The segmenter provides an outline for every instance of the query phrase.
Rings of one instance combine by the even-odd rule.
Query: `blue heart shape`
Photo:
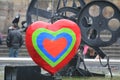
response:
[[[52,35],[48,33],[44,32],[40,34],[39,34],[36,41],[37,43],[38,48],[51,60],[54,62],[55,62],[67,51],[70,46],[72,42],[72,37],[67,33],[61,33],[55,36]],[[51,40],[56,40],[60,38],[66,38],[67,42],[68,42],[66,47],[65,48],[58,56],[54,57],[47,52],[44,47],[42,43],[43,43],[44,39],[46,39],[47,38]],[[58,44],[58,46],[59,46],[59,45]]]

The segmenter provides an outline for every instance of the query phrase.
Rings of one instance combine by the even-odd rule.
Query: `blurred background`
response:
[[[4,34],[8,33],[7,32],[8,27],[11,26],[12,22],[12,21],[18,13],[19,15],[20,13],[20,18],[19,27],[21,25],[21,21],[26,20],[26,14],[29,4],[31,0],[0,0],[0,32],[2,32]],[[51,5],[49,4],[53,1],[51,0],[38,0],[43,4],[41,6],[45,7],[49,9]],[[120,0],[108,0],[114,3],[120,8]],[[85,0],[86,3],[88,3],[92,0]],[[71,4],[72,0],[69,0],[69,3],[67,4]],[[56,1],[58,0],[53,0]]]
[[[3,40],[3,45],[0,46],[0,55],[1,57],[8,56],[8,48],[7,48],[5,40],[6,40],[6,36],[8,29],[12,24],[12,22],[16,15],[20,14],[20,20],[18,24],[20,28],[22,27],[21,22],[26,20],[26,18],[27,10],[31,1],[32,0],[0,0],[0,31],[3,35],[4,41]],[[118,41],[114,44],[113,45],[102,48],[104,52],[108,54],[111,58],[120,58],[120,39],[118,39]],[[41,7],[39,8],[44,9],[50,11],[55,8],[56,8],[58,0],[44,0],[38,0],[38,4],[37,2],[38,6],[36,7]],[[29,57],[28,54],[25,44],[24,42],[24,44],[20,50],[20,57]],[[107,0],[113,3],[119,8],[120,8],[120,0]],[[68,0],[68,3],[66,4],[71,5],[73,1],[73,0]],[[87,3],[88,3],[93,0],[83,0]],[[52,3],[54,1],[54,5],[53,7]],[[23,32],[23,36],[25,37],[25,35]],[[109,36],[109,34],[105,34],[108,36]],[[33,18],[35,18],[34,15]],[[63,6],[62,4],[61,6]],[[44,20],[43,18],[42,20]],[[76,1],[78,0],[75,0]]]

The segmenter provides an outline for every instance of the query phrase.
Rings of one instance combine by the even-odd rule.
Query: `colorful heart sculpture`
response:
[[[55,23],[51,24],[45,22],[39,21],[32,23],[28,28],[26,32],[26,46],[29,53],[34,62],[39,65],[39,66],[43,68],[53,75],[54,74],[62,68],[73,58],[76,53],[81,41],[81,33],[79,28],[77,24],[69,20],[63,19],[56,21]]]

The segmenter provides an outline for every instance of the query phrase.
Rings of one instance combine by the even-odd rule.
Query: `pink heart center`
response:
[[[43,45],[45,49],[48,53],[54,57],[55,57],[61,53],[63,51],[67,44],[67,42],[65,38],[60,38],[56,40],[51,40],[46,38],[43,42]]]

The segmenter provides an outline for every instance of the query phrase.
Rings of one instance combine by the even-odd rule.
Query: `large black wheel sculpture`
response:
[[[99,0],[97,1],[93,1],[86,5],[81,11],[79,15],[78,23],[81,29],[82,34],[82,38],[85,42],[86,43],[91,46],[100,47],[109,46],[114,43],[118,39],[120,30],[120,12],[118,8],[112,3],[107,1]]]
[[[83,8],[81,7],[85,6],[85,4],[84,0],[47,0],[49,1],[43,0],[32,0],[30,3],[30,4],[27,11],[26,17],[27,23],[28,25],[35,21],[42,20],[46,21],[47,22],[53,22],[57,20],[58,19],[60,19],[60,17],[63,18],[65,18],[69,19],[68,17],[65,17],[65,14],[64,17],[63,16],[64,13],[69,12],[76,14],[78,14],[79,11],[78,10],[79,7]],[[73,4],[71,5],[68,6],[67,4],[69,1]],[[44,5],[40,2],[43,2],[47,5]],[[49,9],[49,7],[50,5],[52,9]],[[58,14],[61,13],[63,14]],[[70,20],[71,19],[73,18],[70,18]]]

